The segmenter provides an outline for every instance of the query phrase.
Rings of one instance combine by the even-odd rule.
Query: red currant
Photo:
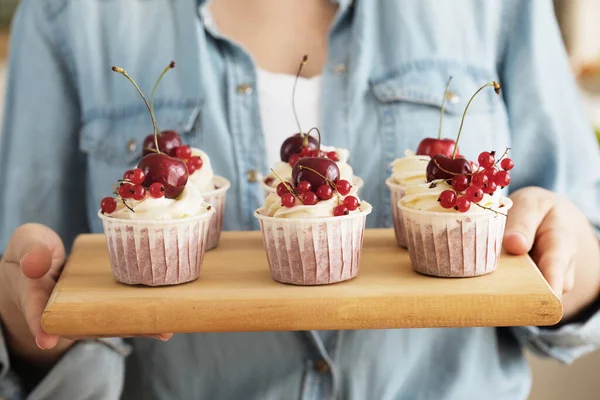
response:
[[[124,173],[123,178],[125,180],[129,180],[131,175],[133,172],[133,170],[128,170]]]
[[[338,155],[336,151],[331,151],[326,153],[326,157],[335,162],[339,161],[339,159]]]
[[[491,153],[486,151],[479,154],[478,158],[478,162],[481,167],[486,168],[490,168],[494,166],[495,161],[494,152]]]
[[[146,193],[146,189],[143,186],[139,185],[135,185],[132,190],[132,196],[134,200],[141,200],[145,197]]]
[[[116,210],[117,204],[115,199],[111,197],[106,197],[101,200],[101,204],[100,204],[102,212],[104,213],[108,213],[108,214],[112,213]]]
[[[197,156],[196,157],[192,157],[187,161],[188,171],[190,174],[202,168],[203,164],[203,162],[201,158]]]
[[[502,188],[508,186],[511,180],[510,174],[506,171],[498,171],[498,172],[495,178],[495,183]]]
[[[497,189],[497,184],[494,182],[496,181],[489,181],[486,185],[482,187],[482,191],[486,194],[490,195],[494,193]]]
[[[332,198],[334,193],[332,188],[328,185],[326,184],[318,187],[316,193],[317,197],[322,200],[328,200]]]
[[[145,178],[145,174],[144,173],[141,169],[137,168],[133,170],[132,170],[130,174],[129,175],[129,180],[135,185],[140,185],[144,182]]]
[[[343,196],[347,195],[350,191],[352,187],[352,185],[346,180],[339,180],[336,184],[336,190]]]
[[[311,148],[307,147],[304,147],[299,154],[301,157],[305,157],[310,156],[311,150],[312,152]]]
[[[150,195],[154,198],[160,198],[164,196],[166,190],[163,184],[159,182],[155,182],[150,185],[150,186],[148,190]]]
[[[282,182],[278,184],[276,191],[279,197],[282,197],[284,194],[289,193],[288,187],[289,183],[284,183]]]
[[[319,151],[318,149],[314,149],[316,150],[312,150],[309,154],[309,157],[319,157]]]
[[[124,199],[127,199],[132,197],[132,191],[133,185],[127,183],[123,183],[125,184],[122,184],[118,187],[117,192],[120,197]]]
[[[302,181],[300,182],[299,182],[296,188],[296,190],[300,193],[310,192],[312,188],[312,185],[307,181]]]
[[[509,171],[514,168],[514,163],[512,159],[508,158],[504,158],[501,162],[500,164],[501,168],[507,171]]]
[[[292,208],[295,204],[296,199],[295,196],[290,193],[286,193],[281,197],[281,201],[283,206],[288,208]]]
[[[471,184],[474,186],[482,187],[486,185],[488,183],[489,179],[487,175],[484,174],[486,173],[481,172],[473,175],[471,179]]]
[[[301,156],[297,154],[293,154],[289,159],[288,161],[289,163],[292,167],[300,160]]]
[[[483,196],[483,192],[481,188],[477,186],[471,186],[465,191],[465,195],[467,199],[471,202],[476,203],[482,200]]]
[[[444,208],[448,209],[452,208],[456,205],[457,197],[456,193],[454,191],[450,190],[444,190],[440,195],[439,199],[440,205]]]
[[[318,199],[317,195],[313,192],[308,191],[300,194],[300,197],[304,205],[315,205],[318,203]]]
[[[495,177],[497,173],[497,170],[494,168],[488,168],[484,170],[483,173],[486,174],[488,178],[488,182],[491,182],[495,181]]]
[[[461,175],[456,175],[452,177],[452,186],[457,192],[461,192],[465,190],[469,187],[469,177],[463,174],[459,174]]]
[[[466,197],[462,196],[457,198],[456,202],[455,209],[456,210],[460,212],[465,212],[469,211],[471,207],[471,203]]]
[[[175,156],[178,158],[185,160],[190,159],[192,155],[192,151],[190,147],[186,145],[181,145],[183,146],[178,146],[175,150]]]
[[[352,211],[356,210],[359,206],[359,201],[356,197],[352,196],[347,196],[349,197],[344,198],[343,203],[350,211]]]
[[[334,216],[341,216],[348,215],[349,213],[349,209],[343,204],[339,205],[334,208]]]

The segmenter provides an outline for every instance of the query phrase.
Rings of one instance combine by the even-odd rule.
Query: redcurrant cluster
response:
[[[123,176],[123,180],[119,180],[119,185],[116,190],[115,194],[120,197],[125,205],[127,206],[125,200],[130,199],[139,201],[145,198],[147,193],[154,198],[162,198],[165,194],[166,188],[161,182],[154,182],[147,188],[143,186],[145,175],[143,171],[139,168],[134,168],[136,169],[126,171]],[[112,197],[104,197],[101,202],[101,212],[110,214],[116,210],[117,204],[116,199]]]
[[[330,181],[314,189],[309,181],[303,180],[298,183],[295,188],[290,182],[281,182],[277,187],[277,193],[281,200],[283,206],[287,208],[295,207],[297,199],[303,205],[315,205],[320,201],[324,201],[329,200],[337,195],[339,200],[337,206],[333,209],[334,216],[348,215],[350,211],[356,210],[359,206],[359,200],[353,196],[347,196],[350,192],[353,186],[346,180],[340,180],[335,183]]]
[[[192,152],[191,147],[186,145],[182,145],[175,148],[173,152],[173,156],[182,160],[186,163],[187,168],[190,175],[196,171],[202,168],[203,164],[202,159],[198,156],[192,156]]]
[[[484,151],[478,157],[478,165],[475,169],[475,172],[470,174],[454,174],[449,182],[452,186],[452,190],[446,190],[441,193],[438,200],[443,208],[449,209],[452,208],[460,212],[465,212],[469,211],[473,203],[479,203],[485,194],[492,195],[497,189],[507,187],[511,179],[509,172],[514,166],[514,162],[506,156],[508,149],[501,158],[496,161],[494,151],[490,152]]]
[[[293,167],[301,158],[310,157],[325,157],[332,161],[336,162],[340,160],[337,152],[335,151],[324,152],[317,149],[312,149],[309,147],[305,147],[298,153],[292,154],[289,158],[288,163]]]

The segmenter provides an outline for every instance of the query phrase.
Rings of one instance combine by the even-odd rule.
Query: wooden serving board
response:
[[[43,314],[42,323],[47,333],[68,336],[101,336],[143,334],[166,332],[192,332],[355,329],[547,325],[557,324],[562,315],[562,306],[528,256],[502,256],[498,271],[478,278],[446,279],[423,276],[412,271],[408,253],[396,246],[393,230],[366,230],[359,276],[353,280],[328,286],[304,287],[281,284],[271,280],[260,232],[224,232],[218,249],[207,252],[199,280],[184,285],[154,288],[122,285],[112,278],[104,235],[83,235],[77,238],[69,260]]]

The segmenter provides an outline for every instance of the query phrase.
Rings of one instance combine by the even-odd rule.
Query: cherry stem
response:
[[[437,160],[434,159],[433,161],[436,166],[443,172],[454,176],[461,175],[470,176],[474,175],[471,173],[459,173],[448,171],[441,167]],[[444,181],[443,179],[442,181]]]
[[[455,144],[455,147],[452,155],[452,159],[455,159],[458,148],[458,144],[461,134],[466,114],[469,107],[471,103],[478,93],[482,91],[485,87],[493,86],[495,92],[498,94],[500,93],[501,86],[498,82],[494,81],[485,84],[476,91],[472,96],[467,104],[463,113],[459,130]]]
[[[173,61],[172,60],[169,64],[163,71],[157,80],[152,90],[151,94],[150,103],[151,112],[154,116],[154,103],[156,91],[161,81],[166,73],[170,70],[174,68],[175,68],[175,62]],[[157,133],[158,129],[155,129],[155,143],[157,150],[158,148],[158,144]]]
[[[337,193],[338,193],[337,188],[333,181],[332,181],[312,168],[301,165],[299,167],[300,170],[304,170],[304,169],[312,172],[316,174],[327,182],[333,190]]]
[[[442,136],[442,128],[445,105],[448,95],[449,88],[452,78],[452,76],[450,76],[447,82],[445,89],[441,106],[440,120],[439,125],[438,136],[438,140],[441,140]]]
[[[284,180],[281,177],[274,169],[271,169],[271,170],[275,176],[279,179],[281,183],[283,183],[286,188],[290,194],[291,194],[303,204],[303,203],[300,198],[296,195],[292,187]]]
[[[501,215],[507,217],[507,214],[502,213],[493,209],[493,208],[483,206],[477,203],[472,203],[481,208],[487,210],[491,211],[498,215]]]
[[[154,130],[156,148],[158,153],[160,153],[157,137],[158,137],[158,130],[155,117],[153,111],[145,97],[143,93],[137,84],[127,73],[122,67],[113,66],[112,71],[122,74],[126,78],[132,83],[142,98],[147,108],[150,113]]]
[[[298,69],[295,79],[293,87],[292,96],[292,106],[294,115],[298,128],[300,134],[302,134],[302,131],[300,123],[297,114],[295,104],[295,95],[298,79],[299,81],[300,74],[302,69],[304,65],[307,61],[308,57],[307,55],[304,55]],[[307,134],[304,138],[304,146],[305,148],[308,144],[308,136]]]
[[[316,130],[318,134],[318,153],[320,156],[321,140],[321,134],[319,129],[315,127],[313,127],[307,132],[306,137],[306,145],[304,146],[305,148],[308,144],[308,137],[313,130]]]
[[[510,149],[511,148],[507,147],[501,157],[496,161],[495,165],[499,164],[505,156],[507,156]]]

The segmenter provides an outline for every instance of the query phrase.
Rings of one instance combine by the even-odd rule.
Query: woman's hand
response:
[[[38,366],[52,366],[71,346],[75,341],[50,335],[43,331],[41,324],[41,316],[63,268],[65,260],[65,249],[59,236],[49,228],[38,224],[26,224],[17,229],[12,237],[0,262],[0,316],[10,352]],[[172,334],[153,335],[153,337],[163,340],[168,340]]]
[[[530,254],[549,284],[557,295],[563,297],[564,315],[563,319],[568,319],[596,300],[600,293],[600,247],[593,230],[586,218],[573,203],[552,192],[537,187],[528,187],[518,190],[510,196],[514,204],[508,215],[504,241],[504,246],[507,251],[514,254]]]

